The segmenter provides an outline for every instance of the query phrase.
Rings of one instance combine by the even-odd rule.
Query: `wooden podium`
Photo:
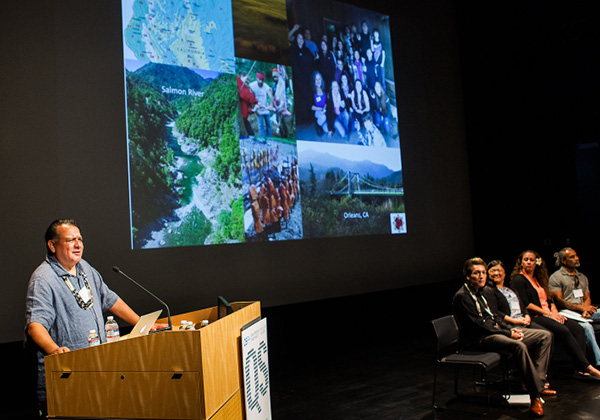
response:
[[[245,325],[261,316],[259,302],[235,302],[231,304],[234,312],[218,320],[217,306],[172,317],[174,331],[166,331],[46,357],[45,362],[47,389],[48,417],[56,419],[69,418],[158,419],[244,420],[243,379],[240,337],[240,330]],[[196,331],[175,331],[182,320],[193,321],[198,327],[203,319],[208,319],[210,324]]]

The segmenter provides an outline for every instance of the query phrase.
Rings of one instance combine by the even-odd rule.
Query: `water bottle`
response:
[[[90,330],[90,332],[88,338],[88,343],[89,347],[92,347],[97,346],[100,344],[100,340],[99,336],[96,332],[96,330]]]
[[[209,321],[205,319],[206,320],[202,320],[201,327],[201,328],[207,326],[209,323]]]
[[[179,326],[179,331],[183,331],[187,329],[187,322],[186,320],[182,320],[181,323],[180,328]]]
[[[119,327],[117,322],[114,320],[113,316],[108,316],[105,326],[106,336],[107,338],[107,342],[111,343],[109,342],[119,341],[120,337]]]

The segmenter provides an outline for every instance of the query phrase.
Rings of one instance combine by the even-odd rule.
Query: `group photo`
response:
[[[396,103],[396,90],[391,53],[389,21],[374,13],[365,15],[360,9],[334,2],[304,2],[288,1],[288,5],[299,21],[288,20],[291,64],[294,73],[298,138],[303,140],[332,142],[377,147],[399,148],[398,115]]]

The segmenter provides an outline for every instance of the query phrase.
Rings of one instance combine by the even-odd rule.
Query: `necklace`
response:
[[[78,304],[82,309],[86,310],[90,308],[93,304],[93,299],[90,286],[86,275],[83,270],[78,272],[82,277],[86,288],[88,292],[89,300],[86,302],[84,301],[79,292],[78,293],[71,283],[67,275],[63,275],[61,276],[67,286],[75,298]]]
[[[77,302],[80,307],[85,310],[89,309],[93,304],[93,298],[90,286],[86,275],[83,269],[77,271],[78,275],[81,275],[88,293],[89,298],[87,302],[85,302],[79,293],[75,289],[69,279],[69,275],[60,275],[47,257],[46,261],[57,275],[62,278],[66,285],[69,289],[73,295]]]

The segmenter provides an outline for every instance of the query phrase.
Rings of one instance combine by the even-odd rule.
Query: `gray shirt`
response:
[[[586,276],[576,270],[574,274],[570,274],[563,266],[549,277],[549,287],[550,291],[562,291],[562,298],[566,301],[575,304],[582,305],[584,302],[584,297],[574,297],[574,290],[581,289],[582,294],[583,293],[589,292],[589,283]]]
[[[96,330],[102,342],[106,342],[103,313],[112,307],[118,299],[118,295],[108,288],[101,276],[90,264],[82,259],[77,265],[77,276],[70,275],[53,257],[47,257],[45,261],[41,263],[33,273],[29,282],[26,299],[26,325],[35,322],[39,323],[47,329],[51,337],[58,346],[64,346],[72,350],[88,347],[88,336],[91,329]],[[89,308],[83,309],[66,283],[65,278],[70,282],[74,290],[78,292],[83,288],[87,289],[84,281],[87,280],[93,302]],[[38,397],[45,389],[43,353],[38,350]]]

